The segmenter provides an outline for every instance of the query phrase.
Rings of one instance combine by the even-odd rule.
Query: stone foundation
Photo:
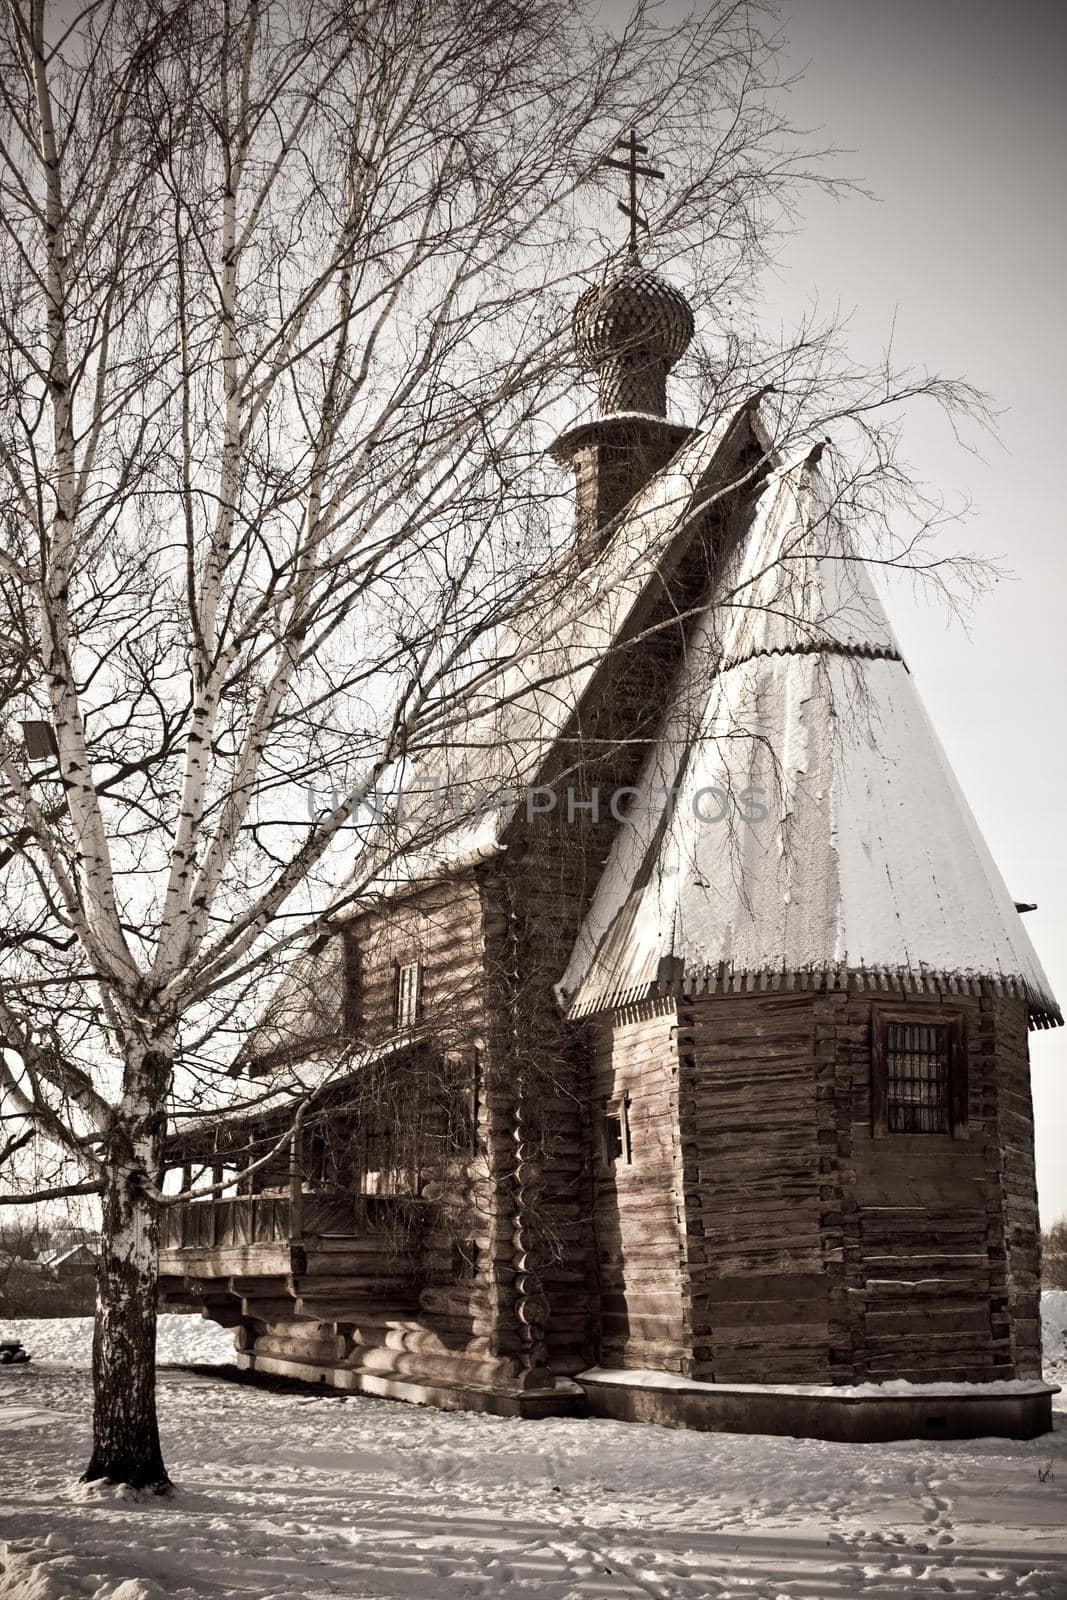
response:
[[[878,1395],[828,1387],[821,1394],[808,1387],[690,1384],[676,1380],[662,1387],[648,1381],[654,1374],[633,1374],[644,1381],[627,1382],[625,1372],[603,1377],[588,1372],[579,1376],[590,1416],[707,1431],[754,1433],[860,1443],[906,1439],[959,1439],[990,1436],[1029,1439],[1052,1430],[1051,1398],[1059,1389],[1043,1382],[979,1385],[960,1393],[962,1386],[918,1385],[909,1392]]]

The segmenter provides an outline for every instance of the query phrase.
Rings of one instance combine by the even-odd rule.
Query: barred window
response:
[[[958,1137],[966,1136],[967,1109],[966,1054],[963,1043],[963,1017],[944,1010],[922,1014],[881,1014],[876,1008],[872,1031],[872,1128],[876,1135],[951,1134]]]
[[[944,1024],[927,1025],[890,1022],[887,1026],[886,1054],[888,1130],[901,1133],[940,1133],[949,1131],[949,1082],[950,1060],[948,1030]]]

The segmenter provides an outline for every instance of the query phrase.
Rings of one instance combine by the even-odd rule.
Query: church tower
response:
[[[601,549],[614,522],[633,497],[668,463],[692,432],[682,422],[667,420],[666,377],[688,347],[694,332],[693,314],[683,295],[661,276],[643,267],[635,250],[579,298],[573,316],[574,344],[583,367],[596,376],[599,415],[562,433],[551,448],[555,459],[573,470],[576,481],[576,541],[581,559],[587,560]]]

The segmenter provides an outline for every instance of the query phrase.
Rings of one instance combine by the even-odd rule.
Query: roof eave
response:
[[[1062,1026],[1065,1018],[1052,995],[1037,992],[1021,977],[1001,974],[961,973],[926,970],[921,972],[892,968],[855,968],[829,965],[805,970],[735,969],[724,964],[698,971],[675,963],[669,975],[627,986],[582,986],[569,1001],[560,996],[562,1008],[568,1020],[580,1020],[668,997],[700,998],[710,996],[813,991],[865,991],[943,997],[956,995],[997,996],[1025,1001],[1029,1026],[1033,1030]]]

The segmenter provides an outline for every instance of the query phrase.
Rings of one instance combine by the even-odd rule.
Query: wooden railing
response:
[[[288,1196],[273,1196],[264,1194],[211,1199],[180,1203],[166,1208],[162,1218],[160,1248],[164,1251],[184,1249],[208,1249],[265,1243],[283,1243],[291,1238],[291,1204]]]
[[[424,1205],[410,1196],[369,1196],[347,1193],[302,1193],[297,1196],[256,1194],[184,1202],[165,1208],[162,1216],[160,1249],[164,1251],[216,1249],[287,1242],[296,1239],[330,1236],[355,1238],[393,1228],[417,1228]]]

